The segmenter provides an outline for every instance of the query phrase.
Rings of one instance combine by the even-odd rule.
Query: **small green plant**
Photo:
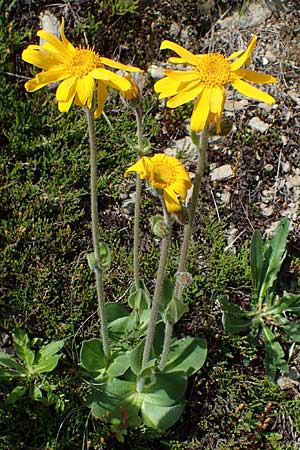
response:
[[[51,372],[55,369],[62,355],[60,351],[64,345],[64,340],[54,341],[41,347],[37,352],[32,348],[32,344],[28,336],[24,330],[18,328],[12,333],[13,339],[13,343],[17,358],[6,352],[0,352],[0,382],[4,382],[12,380],[16,380],[18,384],[9,394],[6,399],[6,403],[13,404],[19,399],[27,395],[34,400],[38,401],[46,405],[54,404],[57,406],[61,403],[54,393],[56,387],[49,383],[43,374]]]
[[[277,339],[276,333],[280,329],[296,342],[300,342],[300,323],[295,323],[290,315],[300,315],[300,295],[285,292],[281,295],[276,294],[276,283],[279,271],[286,254],[286,246],[288,234],[289,222],[285,217],[277,226],[270,239],[263,242],[261,234],[258,230],[254,232],[251,243],[251,270],[253,291],[250,306],[248,311],[243,310],[237,305],[230,303],[226,295],[219,299],[223,312],[223,325],[226,332],[231,333],[249,333],[249,338],[254,342],[261,336],[265,347],[265,367],[268,378],[274,379],[277,370],[286,371],[288,367],[283,348]]]
[[[189,309],[183,298],[183,291],[192,283],[192,277],[186,270],[188,256],[203,173],[207,157],[208,129],[211,124],[221,135],[227,133],[230,127],[222,127],[221,117],[226,97],[225,86],[231,83],[240,93],[270,104],[275,101],[272,96],[255,88],[247,82],[268,83],[277,82],[274,77],[240,68],[250,60],[257,39],[255,35],[246,50],[232,54],[229,58],[217,53],[206,54],[201,58],[171,41],[163,41],[161,48],[172,50],[179,56],[171,58],[172,62],[189,64],[193,70],[186,71],[166,70],[163,78],[156,82],[154,88],[161,98],[171,97],[167,104],[171,109],[196,99],[191,119],[191,139],[197,151],[197,166],[189,205],[184,204],[192,184],[189,174],[177,158],[162,153],[149,157],[149,144],[143,136],[143,116],[141,106],[140,88],[131,76],[117,74],[112,69],[117,69],[138,74],[141,70],[104,57],[91,48],[74,47],[64,34],[64,18],[61,20],[61,40],[42,29],[36,34],[47,43],[40,45],[31,45],[22,52],[22,59],[44,70],[25,83],[27,92],[33,92],[52,82],[59,82],[56,92],[59,112],[68,112],[73,103],[83,108],[87,122],[90,151],[91,226],[92,232],[93,252],[88,254],[88,263],[95,276],[98,313],[100,321],[100,336],[84,341],[81,346],[80,361],[83,376],[91,386],[90,407],[93,415],[109,423],[117,438],[122,441],[128,428],[143,425],[164,431],[176,423],[184,409],[188,378],[199,370],[205,362],[207,351],[207,341],[199,337],[175,338],[173,331],[174,326]],[[128,305],[131,311],[123,304],[105,301],[105,278],[112,259],[110,250],[106,244],[100,241],[101,230],[99,220],[97,190],[97,151],[94,119],[99,118],[103,111],[109,87],[119,90],[124,100],[135,114],[137,126],[137,145],[131,145],[136,151],[138,161],[126,169],[125,177],[134,171],[136,179],[133,238],[133,282],[128,295]],[[153,295],[148,291],[141,268],[140,224],[142,189],[144,181],[160,205],[160,213],[149,219],[155,239],[160,241],[160,255]],[[170,279],[167,270],[172,240],[172,228],[175,221],[184,227],[178,264],[174,279]],[[116,3],[119,8],[127,4],[123,0]]]

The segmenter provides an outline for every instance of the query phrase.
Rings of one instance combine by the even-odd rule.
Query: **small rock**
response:
[[[284,146],[287,145],[288,139],[285,135],[281,135],[281,140]]]
[[[268,58],[264,57],[262,59],[262,64],[263,66],[267,66],[269,63],[269,62]]]
[[[300,175],[295,175],[293,176],[289,176],[287,181],[286,184],[289,189],[294,188],[292,187],[300,186]]]
[[[268,217],[272,215],[273,213],[273,206],[269,206],[267,207],[263,204],[261,204],[261,208],[262,214],[266,217]]]
[[[230,203],[231,195],[229,191],[225,190],[221,195],[220,198],[223,204],[228,205]]]
[[[242,15],[239,7],[232,15],[224,19],[217,22],[223,29],[234,29],[247,28],[257,26],[263,24],[267,19],[271,17],[272,13],[267,5],[259,2],[254,1],[248,3],[248,5],[245,9]]]
[[[258,104],[258,108],[259,107],[265,111],[269,113],[273,108],[274,105],[272,105],[261,102],[261,103]]]
[[[272,164],[267,164],[264,168],[265,171],[267,172],[271,172],[274,168]]]
[[[249,126],[253,129],[262,133],[268,130],[269,126],[269,125],[264,122],[258,117],[253,117],[249,122]]]
[[[173,21],[171,24],[169,32],[171,36],[174,36],[172,37],[177,38],[180,32],[180,27],[177,22]]]
[[[233,171],[230,165],[228,164],[215,168],[216,169],[212,170],[210,176],[212,181],[218,181],[222,180],[227,179],[233,176]]]
[[[46,10],[40,14],[39,19],[40,17],[41,28],[49,33],[53,34],[55,36],[59,39],[60,39],[60,23],[58,19],[48,10]],[[40,45],[44,45],[46,41],[44,39],[40,38]]]
[[[285,173],[289,172],[290,168],[290,164],[287,160],[286,162],[282,161],[281,162],[281,167],[283,172]]]
[[[148,72],[152,78],[156,79],[160,79],[164,77],[164,68],[160,66],[153,64],[154,65],[150,65],[148,69]]]
[[[232,100],[227,100],[225,103],[225,107],[224,105],[225,110],[232,111],[238,111],[243,109],[248,106],[249,102],[247,101],[249,100],[243,99],[238,101]]]

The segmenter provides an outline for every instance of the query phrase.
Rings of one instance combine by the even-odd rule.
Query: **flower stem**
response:
[[[101,333],[104,355],[108,360],[110,357],[110,352],[108,340],[108,335],[107,322],[104,307],[104,296],[103,275],[101,267],[101,262],[99,244],[99,222],[98,217],[97,194],[97,154],[95,141],[94,120],[92,112],[88,107],[84,107],[88,126],[89,141],[90,149],[90,179],[91,201],[91,211],[92,233],[93,248],[96,261],[95,275],[96,279],[96,285],[98,305],[98,314],[100,319]]]
[[[134,230],[133,253],[133,258],[134,282],[137,289],[139,286],[140,277],[139,273],[140,269],[139,260],[139,244],[140,246],[139,231],[141,198],[142,182],[139,173],[137,173],[136,178],[136,189],[135,202],[134,225]],[[143,134],[142,113],[140,105],[139,105],[134,108],[136,117],[137,129],[138,146],[137,155],[139,159],[142,156],[143,152]]]
[[[192,232],[199,195],[206,160],[207,144],[208,146],[207,131],[205,127],[201,134],[200,142],[198,146],[199,153],[196,172],[193,185],[193,189],[190,207],[189,210],[189,219],[188,223],[184,228],[184,236],[183,240],[178,268],[178,272],[185,272],[186,263]],[[180,283],[176,282],[177,287],[175,295],[179,289],[179,284]]]
[[[155,332],[156,322],[158,313],[158,309],[161,297],[165,275],[166,266],[168,258],[170,242],[171,230],[170,217],[166,210],[163,204],[164,210],[164,219],[166,223],[170,230],[167,236],[162,239],[161,246],[159,266],[158,266],[156,282],[151,311],[150,319],[148,325],[148,330],[145,343],[142,361],[142,368],[145,368],[145,366],[149,360],[154,338]],[[140,392],[142,391],[144,383],[144,378],[139,378],[137,385],[137,391]]]
[[[189,219],[188,223],[184,228],[184,233],[177,273],[185,272],[186,262],[191,239],[195,216],[200,190],[206,159],[207,148],[208,144],[207,131],[205,127],[201,134],[200,140],[198,145],[196,145],[199,151],[196,174],[194,179],[192,196],[189,211]],[[167,320],[165,327],[165,332],[162,356],[159,365],[160,370],[163,370],[167,361],[170,348],[174,324]],[[173,297],[176,299],[181,300],[184,290],[178,278],[176,278],[174,293]]]

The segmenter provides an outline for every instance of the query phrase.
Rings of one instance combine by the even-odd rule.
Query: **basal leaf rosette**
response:
[[[162,154],[157,154],[152,157],[143,157],[135,164],[127,169],[125,173],[125,176],[132,172],[136,172],[140,174],[141,179],[147,179],[153,188],[163,193],[163,198],[165,206],[168,212],[172,213],[180,211],[182,207],[182,204],[186,198],[188,189],[191,187],[191,181],[189,176],[183,165],[177,158]]]
[[[97,84],[97,104],[94,114],[95,118],[99,117],[103,110],[104,104],[107,97],[107,87],[111,87],[120,91],[126,96],[127,91],[132,92],[132,83],[125,77],[120,76],[107,68],[119,69],[131,72],[139,72],[139,68],[128,66],[100,55],[90,47],[75,47],[69,42],[64,33],[64,20],[62,17],[61,30],[61,40],[45,30],[39,30],[36,35],[47,41],[42,45],[30,45],[22,52],[22,59],[27,62],[44,70],[39,73],[32,79],[25,83],[25,89],[30,92],[35,91],[53,82],[60,82],[56,92],[56,96],[58,103],[58,107],[61,112],[68,112],[73,102],[78,106],[83,107],[85,104],[91,110],[92,104],[95,86]]]
[[[196,98],[191,120],[190,127],[192,131],[199,132],[209,123],[215,123],[219,134],[221,130],[221,116],[224,109],[227,88],[230,84],[240,93],[253,99],[270,104],[276,102],[273,97],[254,86],[253,83],[266,84],[277,82],[276,78],[270,75],[242,68],[249,62],[257,40],[255,35],[246,50],[234,52],[227,58],[220,53],[194,54],[177,44],[168,40],[163,41],[160,48],[173,50],[180,57],[173,57],[168,60],[176,64],[187,64],[187,70],[164,70],[165,77],[155,83],[154,88],[160,99],[170,98],[167,102],[168,107],[175,108]]]

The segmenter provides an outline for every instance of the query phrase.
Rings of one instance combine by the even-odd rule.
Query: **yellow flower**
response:
[[[131,86],[128,90],[124,91],[121,92],[124,98],[130,101],[139,99],[140,94],[139,87],[130,75],[125,75],[125,77],[124,78],[128,80]]]
[[[189,71],[179,70],[164,70],[166,77],[156,82],[154,88],[156,92],[160,93],[159,98],[173,97],[166,102],[168,107],[175,108],[196,98],[190,125],[192,131],[201,131],[207,123],[216,123],[218,132],[221,128],[220,123],[226,97],[225,87],[230,84],[242,94],[249,97],[272,105],[276,101],[272,96],[256,88],[252,83],[260,83],[265,84],[277,82],[276,77],[240,67],[249,63],[258,37],[254,36],[246,50],[235,52],[227,58],[220,53],[200,54],[195,55],[182,47],[168,40],[162,42],[161,49],[170,49],[176,52],[179,56],[168,59],[175,64],[187,64],[193,68]]]
[[[44,70],[26,83],[25,87],[27,91],[32,92],[41,88],[50,83],[57,82],[61,82],[57,88],[56,95],[59,111],[65,112],[69,110],[73,100],[76,106],[82,106],[87,105],[91,110],[95,84],[97,84],[97,106],[93,116],[99,117],[103,110],[104,103],[107,97],[107,85],[123,92],[131,89],[131,83],[126,79],[105,68],[107,66],[112,68],[121,69],[132,72],[140,71],[140,69],[122,64],[105,57],[100,56],[92,48],[75,47],[66,39],[64,32],[64,20],[62,17],[61,32],[61,40],[57,39],[54,35],[44,30],[39,30],[36,34],[47,42],[43,45],[30,45],[23,51],[22,56],[23,60]]]
[[[188,190],[191,186],[191,181],[189,176],[182,164],[177,158],[162,154],[157,154],[152,157],[143,157],[135,164],[126,170],[125,175],[126,176],[131,172],[135,172],[139,173],[142,179],[148,179],[153,188],[163,191],[163,197],[166,208],[169,213],[180,211],[182,207],[182,202],[185,200]]]

